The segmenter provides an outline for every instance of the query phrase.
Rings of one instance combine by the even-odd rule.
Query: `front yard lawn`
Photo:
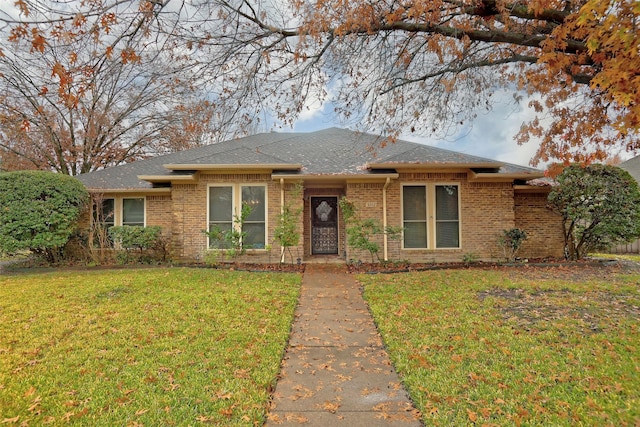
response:
[[[393,361],[427,425],[544,426],[596,425],[601,426],[639,426],[640,419],[640,274],[624,274],[613,269],[525,269],[437,271],[394,275],[358,276],[365,288],[365,294]]]
[[[222,425],[261,425],[288,337],[299,292],[300,276],[289,274],[247,273],[201,269],[179,269],[175,268],[78,272],[0,276],[0,424],[18,425],[69,424],[105,426],[168,425],[193,425],[203,423]]]

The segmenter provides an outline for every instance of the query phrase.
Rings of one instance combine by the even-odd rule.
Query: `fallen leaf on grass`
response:
[[[0,420],[0,424],[6,424],[13,423],[17,423],[20,417],[18,416],[17,416],[13,418],[6,418],[1,421]]]

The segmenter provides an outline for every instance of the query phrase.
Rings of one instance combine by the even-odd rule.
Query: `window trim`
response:
[[[101,199],[103,201],[110,199],[114,200],[114,217],[112,222],[112,226],[123,226],[124,212],[124,199],[143,199],[143,227],[147,227],[147,200],[146,196],[142,195],[143,196],[106,196]],[[92,209],[96,209],[101,208],[94,204],[93,203]],[[95,216],[96,215],[92,214],[92,221],[95,221]]]
[[[458,250],[462,248],[461,184],[458,182],[405,182],[401,184],[400,205],[400,218],[403,228],[405,221],[404,207],[405,187],[424,187],[426,194],[426,208],[427,246],[421,248],[405,247],[405,233],[404,229],[402,234],[401,245],[402,250],[411,251],[438,250]],[[437,237],[436,232],[437,223],[436,216],[436,188],[442,186],[453,186],[457,187],[458,229],[458,247],[436,247],[436,241]],[[446,221],[450,223],[455,221]]]
[[[207,185],[206,200],[206,230],[210,230],[210,189],[213,187],[232,187],[232,227],[236,227],[236,224],[233,220],[233,216],[240,214],[242,207],[242,191],[243,187],[264,187],[264,217],[265,215],[264,224],[265,231],[264,238],[264,248],[248,248],[249,251],[266,251],[266,247],[268,246],[268,236],[269,232],[268,225],[269,212],[268,201],[268,184],[259,182],[254,183],[250,182],[219,182],[217,183],[211,183]],[[211,248],[211,242],[209,237],[207,235],[206,244],[207,250],[216,250],[216,248]],[[251,221],[247,223],[259,223],[255,221]]]

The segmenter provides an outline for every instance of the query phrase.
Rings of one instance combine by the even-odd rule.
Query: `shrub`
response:
[[[516,258],[517,253],[519,250],[523,242],[527,239],[527,235],[525,231],[521,229],[517,228],[513,228],[508,230],[504,230],[498,240],[499,245],[503,250],[505,257],[508,262],[513,262]]]
[[[566,168],[557,178],[558,185],[554,187],[548,197],[549,206],[562,217],[565,246],[565,256],[570,259],[580,259],[591,251],[606,249],[616,244],[632,241],[640,236],[640,192],[637,182],[624,170],[616,166],[594,164],[587,166],[573,165]]]
[[[341,197],[339,203],[346,226],[347,242],[350,246],[356,249],[369,251],[373,263],[377,257],[380,262],[379,253],[380,247],[378,243],[372,240],[374,236],[386,234],[389,238],[394,239],[399,238],[402,228],[389,226],[385,228],[376,219],[362,219],[358,217],[356,205],[345,197]]]
[[[17,171],[0,173],[0,250],[9,253],[24,250],[28,250],[52,263],[60,260],[62,256],[62,249],[76,229],[77,222],[89,198],[88,193],[83,184],[75,178],[69,176],[46,171]]]
[[[126,226],[116,226],[109,228],[109,235],[119,249],[116,255],[116,259],[121,263],[144,262],[163,262],[167,260],[168,251],[166,242],[161,233],[161,227],[157,226]]]

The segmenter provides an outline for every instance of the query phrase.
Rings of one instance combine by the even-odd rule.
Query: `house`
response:
[[[290,251],[303,262],[316,257],[367,261],[370,256],[347,245],[344,220],[338,201],[343,196],[353,203],[360,217],[373,219],[383,226],[403,227],[399,240],[382,234],[371,237],[380,244],[380,259],[418,262],[442,262],[461,261],[466,255],[485,260],[495,260],[504,256],[497,239],[504,229],[523,228],[529,235],[520,252],[523,257],[562,257],[563,241],[559,217],[545,207],[549,187],[528,185],[528,181],[544,175],[538,170],[401,140],[385,143],[383,137],[336,128],[308,133],[265,133],[201,147],[84,174],[78,177],[114,214],[109,220],[111,225],[159,225],[170,242],[173,258],[190,262],[201,259],[208,249],[217,245],[203,231],[214,227],[231,228],[243,205],[251,205],[251,213],[243,224],[246,242],[250,247],[243,260],[247,262],[274,262],[280,259],[281,249],[274,241],[273,234],[284,205],[301,212],[297,226],[302,239]]]
[[[618,166],[627,171],[640,185],[640,156],[636,156],[619,164]],[[618,245],[610,249],[610,253],[617,253],[621,254],[628,253],[640,253],[640,240],[635,240],[635,241],[625,244]]]

